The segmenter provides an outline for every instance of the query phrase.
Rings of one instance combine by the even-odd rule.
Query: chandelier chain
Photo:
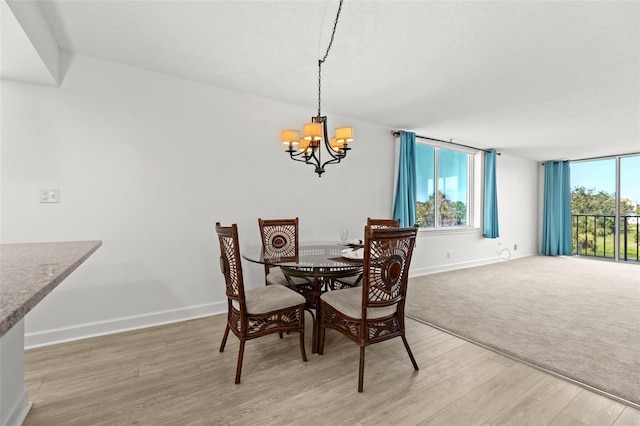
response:
[[[327,58],[333,43],[340,14],[343,2],[343,0],[340,0],[338,9],[334,23],[333,29],[330,40],[323,58],[318,61],[318,117],[321,117],[321,65],[325,62]]]

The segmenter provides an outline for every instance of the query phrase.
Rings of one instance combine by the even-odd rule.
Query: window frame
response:
[[[482,199],[481,201],[482,189],[480,186],[482,182],[481,174],[483,170],[483,155],[481,150],[472,149],[460,146],[448,144],[430,140],[426,141],[416,140],[416,144],[422,144],[434,148],[434,194],[438,194],[439,184],[439,157],[440,149],[446,149],[452,151],[461,152],[467,154],[467,225],[461,226],[448,226],[444,227],[439,225],[439,203],[434,203],[435,227],[419,227],[419,233],[453,234],[474,233],[478,233],[481,222],[480,213],[482,209]],[[417,165],[417,175],[421,173]]]

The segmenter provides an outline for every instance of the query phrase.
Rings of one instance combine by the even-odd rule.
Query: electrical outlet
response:
[[[52,188],[50,189],[39,189],[39,203],[60,203],[60,190],[56,188]]]
[[[518,248],[518,245],[516,244],[515,245],[514,243],[513,248],[515,252]]]
[[[45,276],[54,276],[59,274],[59,264],[45,264],[40,266],[44,267],[43,268],[43,272]]]
[[[451,256],[451,252],[449,251],[447,251],[446,254],[447,259],[449,259]]]

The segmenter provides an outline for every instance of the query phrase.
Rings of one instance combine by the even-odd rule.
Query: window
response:
[[[468,227],[473,226],[473,182],[475,157],[479,157],[475,153],[417,142],[416,147],[417,180],[416,219],[420,227],[433,228],[437,229],[441,228]]]

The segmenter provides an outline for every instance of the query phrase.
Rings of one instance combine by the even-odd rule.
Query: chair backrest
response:
[[[417,226],[406,228],[375,228],[371,226],[365,226],[365,232],[363,270],[363,318],[366,317],[367,308],[384,307],[399,303],[403,305],[406,295],[409,269],[418,228]]]
[[[245,301],[243,276],[238,237],[237,225],[233,224],[229,227],[222,227],[218,221],[216,224],[216,231],[218,236],[220,247],[220,267],[225,279],[227,299],[231,300],[235,300],[240,304],[241,310],[245,310]]]
[[[382,228],[396,228],[400,227],[400,221],[396,219],[377,219],[367,218],[367,225],[373,228],[379,229]]]
[[[298,255],[298,228],[299,218],[293,219],[266,219],[259,218],[258,221],[263,249],[264,259],[270,259],[276,258],[283,261],[295,261]]]

